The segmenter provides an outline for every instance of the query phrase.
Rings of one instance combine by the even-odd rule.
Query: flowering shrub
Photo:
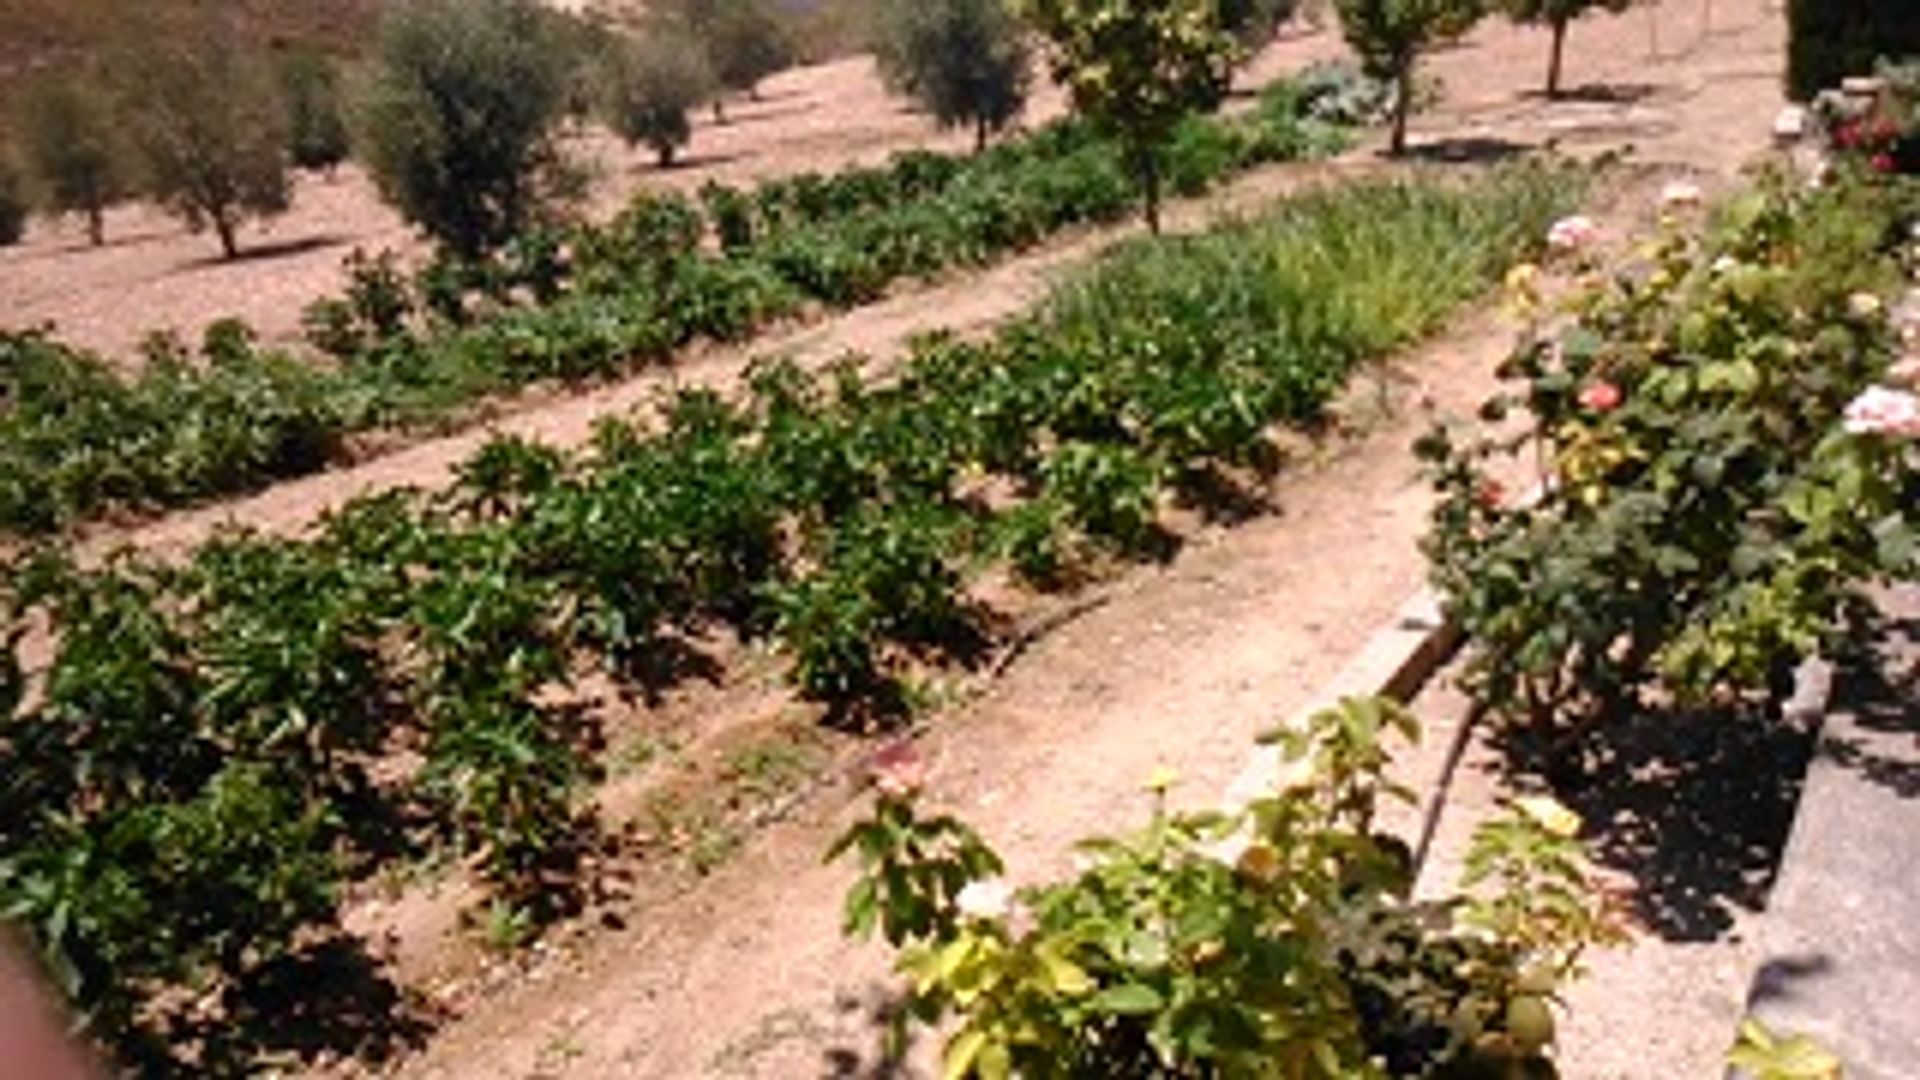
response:
[[[1882,64],[1878,74],[1883,89],[1873,98],[1858,98],[1830,90],[1814,99],[1814,110],[1830,149],[1844,157],[1856,158],[1878,174],[1920,174],[1920,61],[1901,64]]]
[[[1442,495],[1427,548],[1451,609],[1477,641],[1475,669],[1492,704],[1535,717],[1594,715],[1656,684],[1685,698],[1784,687],[1792,666],[1838,631],[1855,586],[1912,568],[1915,476],[1906,442],[1920,433],[1920,404],[1906,388],[1880,385],[1913,366],[1896,364],[1901,339],[1880,296],[1900,278],[1897,255],[1915,204],[1900,188],[1843,179],[1818,191],[1799,191],[1776,180],[1732,204],[1719,227],[1702,238],[1673,219],[1639,272],[1595,284],[1573,301],[1564,319],[1543,321],[1526,336],[1504,372],[1524,386],[1487,402],[1482,415],[1499,434],[1470,436],[1444,428],[1422,442]],[[1544,489],[1537,504],[1513,505],[1487,496],[1493,473],[1531,466]]]
[[[1165,806],[1166,777],[1155,777],[1152,821],[1137,835],[1083,844],[1080,869],[1063,881],[1015,890],[999,878],[1001,860],[967,827],[949,817],[922,818],[913,787],[896,783],[897,760],[882,768],[874,814],[851,829],[829,856],[856,851],[864,870],[847,897],[847,930],[860,937],[881,929],[911,985],[906,1023],[955,1024],[944,1055],[946,1076],[1192,1076],[1383,1077],[1542,1066],[1553,1035],[1552,992],[1576,973],[1583,950],[1617,934],[1585,871],[1577,816],[1547,799],[1521,800],[1478,832],[1467,860],[1464,895],[1437,901],[1412,900],[1413,869],[1407,845],[1376,827],[1381,800],[1413,798],[1386,779],[1389,740],[1418,734],[1413,719],[1389,701],[1350,700],[1313,718],[1306,730],[1280,733],[1282,766],[1266,792],[1232,812],[1174,813]]]

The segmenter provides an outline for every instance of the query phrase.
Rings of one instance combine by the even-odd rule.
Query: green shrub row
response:
[[[1731,204],[1706,235],[1676,228],[1645,266],[1581,297],[1567,320],[1549,322],[1523,343],[1509,367],[1524,388],[1487,403],[1487,417],[1513,420],[1516,433],[1495,438],[1441,430],[1425,443],[1442,491],[1430,544],[1436,581],[1475,643],[1473,667],[1483,697],[1503,714],[1541,724],[1608,718],[1657,700],[1692,707],[1786,694],[1799,661],[1840,644],[1860,588],[1872,581],[1910,577],[1920,536],[1912,512],[1920,487],[1907,443],[1920,426],[1885,417],[1903,406],[1920,413],[1885,296],[1901,285],[1911,223],[1920,218],[1920,190],[1909,181],[1864,179],[1857,171],[1815,190],[1779,178]],[[1515,505],[1501,497],[1491,477],[1510,461],[1531,464],[1547,489],[1536,505]]]
[[[1528,167],[1465,183],[1425,180],[1326,190],[1189,239],[1128,245],[988,343],[927,339],[889,384],[777,365],[757,369],[741,401],[683,391],[652,428],[608,420],[578,456],[511,440],[489,444],[441,495],[398,492],[362,500],[328,518],[310,541],[223,535],[178,567],[128,557],[85,571],[51,548],[22,560],[6,596],[10,626],[50,632],[57,650],[30,693],[18,662],[0,668],[0,908],[30,930],[75,1003],[125,1055],[151,1040],[193,1053],[174,1011],[209,1015],[199,993],[230,1002],[268,964],[332,926],[342,887],[398,860],[441,849],[467,853],[506,909],[544,917],[567,909],[569,872],[594,831],[579,796],[599,771],[592,729],[565,701],[571,678],[596,666],[627,687],[646,687],[713,624],[776,643],[791,658],[794,683],[846,722],[883,715],[906,673],[963,653],[982,638],[965,586],[984,566],[1007,563],[1043,582],[1090,550],[1151,548],[1161,500],[1212,470],[1254,460],[1270,422],[1312,419],[1356,365],[1423,332],[1492,283],[1580,190],[1577,173]]]
[[[316,304],[308,313],[309,337],[338,363],[305,371],[295,358],[254,347],[244,329],[229,321],[210,328],[200,360],[163,341],[152,347],[163,359],[133,379],[38,332],[0,333],[0,393],[10,406],[0,417],[0,530],[41,533],[112,511],[168,508],[314,471],[339,457],[348,435],[369,429],[444,424],[464,404],[540,380],[605,378],[669,357],[695,339],[739,341],[811,302],[839,309],[874,299],[896,281],[986,262],[1079,223],[1115,220],[1128,212],[1129,188],[1112,147],[1071,125],[1061,125],[963,162],[916,153],[882,169],[775,183],[731,198],[751,205],[740,220],[673,197],[647,196],[608,226],[524,238],[485,268],[435,264],[415,283],[399,273],[391,259],[356,258],[346,295]],[[1341,144],[1339,130],[1299,119],[1284,85],[1249,120],[1194,120],[1173,156],[1184,190],[1196,192],[1256,163],[1323,153]],[[730,251],[715,254],[702,244],[712,231]]]

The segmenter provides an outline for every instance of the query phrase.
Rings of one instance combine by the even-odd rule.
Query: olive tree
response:
[[[1484,14],[1484,0],[1335,0],[1346,40],[1360,58],[1366,74],[1390,83],[1395,89],[1390,150],[1397,155],[1405,152],[1408,119],[1414,94],[1414,76],[1420,55],[1435,45],[1465,33]]]
[[[670,167],[678,150],[691,140],[690,112],[713,93],[713,77],[699,48],[679,25],[663,22],[650,26],[639,40],[617,42],[604,52],[600,66],[598,96],[603,122],[630,146],[647,145],[656,153],[661,168]]]
[[[1221,18],[1217,0],[1024,0],[1023,12],[1052,45],[1051,64],[1056,79],[1069,91],[1075,110],[1119,142],[1125,164],[1141,190],[1146,220],[1152,232],[1159,232],[1164,147],[1182,121],[1195,112],[1217,107],[1228,89],[1240,48]]]
[[[759,84],[768,77],[793,65],[793,48],[787,26],[767,0],[670,0],[659,12],[662,17],[679,22],[691,36],[703,55],[712,79],[719,89],[757,97]],[[716,117],[724,120],[724,101],[718,93],[711,98]]]
[[[977,148],[984,147],[989,136],[1004,129],[1024,108],[1032,73],[1032,54],[1025,31],[1001,0],[885,0],[876,12],[876,51],[883,76],[891,88],[916,100],[943,127],[971,127]]]
[[[179,34],[163,35],[122,47],[113,65],[120,96],[117,111],[141,160],[145,192],[196,231],[212,228],[227,258],[238,255],[238,228],[248,219],[269,217],[288,210],[291,200],[286,119],[271,66],[262,55],[246,47],[227,25],[208,19]]]
[[[71,73],[44,77],[26,89],[14,118],[22,153],[44,208],[55,214],[77,214],[85,220],[89,241],[96,247],[104,243],[104,215],[107,208],[127,194],[128,171],[111,102],[94,84]]]
[[[1630,6],[1632,0],[1498,0],[1502,9],[1514,22],[1530,25],[1547,25],[1552,33],[1546,90],[1549,97],[1558,97],[1561,91],[1564,50],[1569,24],[1588,10],[1599,9],[1618,13]]]
[[[330,172],[349,156],[350,140],[343,112],[339,72],[334,62],[323,54],[309,49],[296,49],[281,57],[278,72],[282,96],[288,116],[288,152],[294,164],[304,170]]]
[[[535,221],[561,189],[568,173],[553,134],[565,112],[574,62],[552,33],[553,22],[535,0],[401,0],[388,8],[379,27],[372,70],[353,109],[357,150],[384,197],[406,218],[459,258],[478,259],[499,248]]]

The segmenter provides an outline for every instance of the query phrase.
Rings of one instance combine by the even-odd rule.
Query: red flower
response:
[[[1871,158],[1870,164],[1874,171],[1884,174],[1889,174],[1895,171],[1896,163],[1891,154],[1883,152],[1875,155]]]
[[[1475,493],[1475,500],[1484,509],[1491,512],[1502,509],[1506,501],[1507,493],[1505,487],[1500,481],[1490,478],[1483,478],[1477,487]]]
[[[1854,147],[1860,140],[1860,130],[1857,123],[1845,123],[1836,128],[1834,134],[1834,144],[1840,148],[1845,149]]]
[[[1617,408],[1623,403],[1624,395],[1620,388],[1611,382],[1601,380],[1590,384],[1581,391],[1578,397],[1578,402],[1583,408],[1598,412],[1609,412]]]

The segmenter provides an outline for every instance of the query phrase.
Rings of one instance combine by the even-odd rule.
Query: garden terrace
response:
[[[966,583],[994,564],[1041,583],[1075,574],[1095,552],[1153,552],[1164,542],[1156,521],[1168,495],[1209,491],[1206,477],[1259,466],[1261,435],[1273,422],[1310,423],[1357,367],[1424,333],[1482,293],[1583,189],[1580,171],[1528,165],[1481,179],[1432,178],[1325,189],[1200,236],[1124,249],[984,344],[929,339],[886,386],[868,385],[849,369],[818,377],[778,364],[761,370],[738,402],[705,391],[681,394],[657,431],[609,420],[594,447],[576,456],[505,440],[476,455],[450,492],[374,496],[328,518],[313,542],[224,535],[179,568],[126,557],[89,571],[48,550],[21,563],[9,599],[19,625],[50,626],[57,652],[9,718],[7,848],[25,917],[76,980],[79,1002],[134,1055],[158,1032],[196,1038],[150,1012],[168,987],[218,970],[226,993],[335,919],[340,887],[426,849],[471,852],[503,918],[535,921],[574,909],[573,875],[598,841],[580,792],[601,770],[593,721],[554,696],[587,666],[637,684],[665,650],[715,624],[779,644],[798,689],[843,719],[884,720],[899,703],[901,676],[953,656],[984,630]],[[78,852],[103,852],[106,876],[69,874]],[[236,924],[217,914],[236,905],[258,919]]]
[[[32,331],[0,335],[6,411],[0,415],[0,529],[39,534],[116,511],[152,511],[254,489],[278,479],[310,474],[349,457],[354,435],[380,431],[431,431],[456,423],[480,400],[538,382],[606,379],[670,359],[695,340],[741,341],[814,304],[837,310],[873,301],[895,282],[985,264],[1078,224],[1115,220],[1131,209],[1132,192],[1111,146],[1063,123],[965,160],[906,154],[886,168],[770,182],[751,192],[711,187],[701,207],[673,196],[647,196],[606,226],[529,236],[483,268],[436,262],[409,281],[389,258],[358,258],[345,296],[315,304],[308,315],[309,337],[334,359],[323,367],[258,345],[247,328],[230,320],[209,326],[197,357],[176,342],[158,338],[141,373],[124,377],[97,358]],[[1243,118],[1190,121],[1173,149],[1169,173],[1177,190],[1194,194],[1259,163],[1318,156],[1344,144],[1340,130],[1303,118],[1297,96],[1281,83]]]

